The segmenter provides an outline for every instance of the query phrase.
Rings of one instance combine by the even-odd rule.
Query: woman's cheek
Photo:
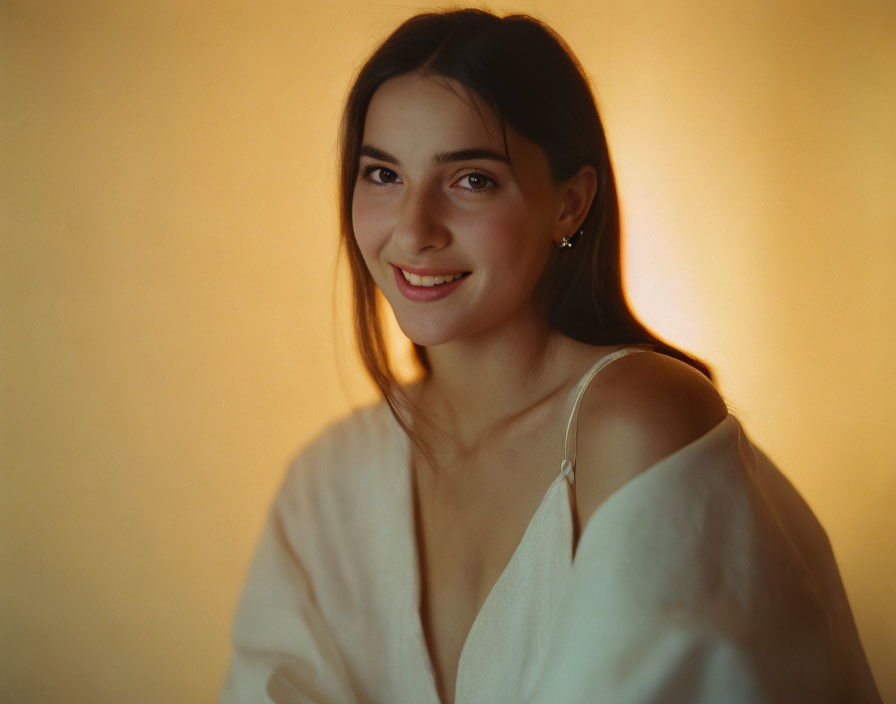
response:
[[[363,195],[357,193],[353,199],[352,210],[352,222],[355,239],[362,254],[369,267],[370,263],[369,258],[375,239],[374,233],[371,229],[377,221],[375,216],[371,211],[371,205]]]

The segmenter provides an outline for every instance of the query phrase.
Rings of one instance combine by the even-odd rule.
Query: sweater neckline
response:
[[[455,681],[455,704],[467,667],[468,652],[472,649],[488,616],[502,592],[506,591],[509,578],[515,565],[530,542],[546,506],[550,504],[559,490],[565,489],[565,500],[560,503],[561,520],[569,526],[571,535],[573,516],[571,505],[574,499],[567,473],[561,470],[548,486],[513,552],[483,601],[466,635],[459,655]],[[410,610],[409,618],[419,657],[426,674],[433,704],[443,704],[438,692],[434,666],[422,622],[422,580],[418,538],[415,525],[413,504],[414,500],[411,473],[411,447],[407,437],[402,431],[401,455],[404,461],[404,524],[409,527],[410,544],[407,551],[411,562],[409,572],[411,579],[410,598],[401,606]],[[569,548],[569,568],[572,562],[572,545],[570,541]]]
[[[582,397],[589,383],[604,366],[624,355],[644,350],[630,347],[617,350],[602,357],[593,364],[572,389],[567,406],[568,421],[564,441],[564,451],[559,471],[545,491],[513,552],[481,604],[466,635],[459,655],[455,681],[455,701],[464,676],[466,659],[495,603],[508,588],[507,584],[521,553],[528,547],[542,514],[560,489],[565,489],[559,508],[562,523],[569,528],[569,539],[563,549],[568,552],[568,560],[563,563],[571,568],[574,549],[572,543],[575,533],[573,509],[575,498],[572,486],[574,479],[573,469],[575,460],[575,426]],[[418,537],[414,516],[414,505],[411,449],[408,436],[395,424],[401,439],[400,447],[401,455],[400,465],[403,469],[405,525],[409,527],[410,545],[408,551],[411,563],[410,616],[415,642],[426,673],[433,702],[441,703],[435,676],[435,670],[422,622],[422,579]],[[570,458],[570,430],[573,426],[573,450]]]

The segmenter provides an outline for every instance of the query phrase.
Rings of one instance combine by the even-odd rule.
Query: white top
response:
[[[727,702],[879,702],[825,533],[793,487],[749,441],[733,416],[623,486],[596,510],[574,546],[573,490],[577,412],[583,392],[599,369],[634,348],[604,357],[578,385],[572,398],[564,459],[509,562],[480,609],[461,652],[456,685],[455,704]],[[234,655],[220,701],[334,704],[368,703],[438,704],[439,700],[419,614],[420,579],[414,530],[409,441],[383,402],[330,427],[296,459],[274,501],[233,624]]]

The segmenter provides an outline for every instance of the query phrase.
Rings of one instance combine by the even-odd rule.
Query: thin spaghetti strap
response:
[[[571,484],[575,481],[574,471],[576,456],[577,427],[579,410],[583,396],[594,377],[605,367],[616,360],[633,353],[650,351],[650,348],[629,347],[618,350],[603,357],[588,371],[578,384],[574,400],[566,428],[564,444],[564,457],[561,463],[561,473]],[[570,451],[570,439],[572,440]]]

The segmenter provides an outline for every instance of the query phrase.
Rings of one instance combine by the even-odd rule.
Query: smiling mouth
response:
[[[431,275],[420,275],[408,272],[400,268],[401,273],[407,282],[414,286],[423,287],[432,287],[452,282],[467,276],[471,272],[462,272],[455,274],[429,276]]]

